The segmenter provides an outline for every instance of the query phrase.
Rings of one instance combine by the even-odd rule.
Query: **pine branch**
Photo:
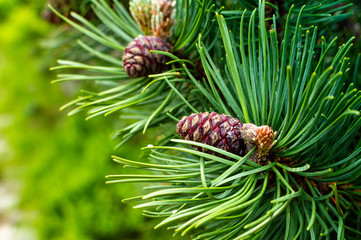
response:
[[[129,160],[114,156],[113,160],[127,167],[144,170],[145,174],[110,175],[108,183],[151,183],[144,195],[125,200],[125,202],[140,202],[135,207],[144,209],[144,215],[163,219],[155,228],[166,226],[181,235],[190,234],[192,239],[319,239],[342,239],[360,234],[360,189],[361,143],[359,139],[361,96],[350,82],[357,80],[357,71],[350,77],[350,54],[353,37],[337,49],[337,39],[328,36],[329,26],[350,16],[348,1],[279,1],[275,4],[262,1],[190,1],[178,0],[175,5],[176,21],[168,40],[174,48],[169,52],[150,46],[148,54],[165,55],[168,59],[166,70],[131,79],[120,57],[124,51],[138,57],[145,47],[147,39],[133,40],[140,34],[145,34],[119,2],[110,7],[104,0],[93,0],[93,9],[101,24],[91,22],[72,12],[73,21],[66,18],[53,9],[61,18],[92,41],[78,41],[86,56],[94,55],[90,61],[61,60],[55,70],[65,71],[53,82],[95,80],[101,90],[95,92],[84,90],[79,98],[63,107],[74,107],[69,114],[87,111],[88,119],[102,115],[119,114],[122,119],[132,120],[131,124],[116,132],[115,137],[122,137],[120,145],[138,133],[159,125],[164,125],[164,137],[157,146],[150,145],[142,149],[149,162]],[[211,140],[222,138],[220,124],[212,133],[202,132],[197,124],[212,120],[199,119],[208,111],[215,111],[215,117],[225,117],[221,113],[237,118],[245,124],[266,125],[272,130],[272,141],[258,161],[253,156],[261,156],[259,146],[247,147],[236,153],[228,151],[224,144],[208,144],[192,141],[189,136],[207,134]],[[186,131],[185,140],[175,139],[175,121],[194,112],[190,122],[179,127]],[[141,67],[148,56],[137,63]],[[235,131],[232,136],[245,137]],[[274,142],[273,130],[278,131]],[[162,40],[153,40],[157,45]]]
[[[202,35],[198,40],[198,49],[206,77],[204,81],[197,81],[195,76],[183,65],[185,72],[206,100],[205,106],[197,111],[213,110],[236,116],[243,122],[251,122],[257,125],[267,124],[279,133],[266,163],[255,163],[249,159],[254,149],[244,156],[239,156],[212,146],[196,142],[173,139],[176,145],[147,146],[144,151],[150,151],[148,157],[150,164],[114,157],[114,161],[129,167],[152,172],[148,175],[124,175],[108,176],[110,183],[141,182],[153,183],[148,194],[132,199],[142,201],[136,208],[145,208],[144,214],[151,217],[160,217],[164,219],[155,228],[166,226],[181,235],[192,233],[192,239],[243,239],[247,238],[262,239],[316,239],[322,236],[332,239],[343,239],[348,234],[358,234],[354,224],[349,225],[347,216],[357,215],[359,211],[350,210],[357,202],[356,192],[349,189],[347,193],[343,190],[349,180],[349,187],[360,186],[353,179],[359,179],[360,165],[360,145],[355,147],[349,139],[355,138],[360,126],[359,112],[361,104],[359,93],[352,85],[347,85],[349,66],[348,54],[352,46],[352,39],[342,46],[330,57],[336,41],[327,44],[323,37],[320,53],[316,54],[317,28],[303,29],[300,24],[303,11],[299,11],[297,26],[291,27],[291,13],[286,22],[281,45],[277,44],[278,36],[274,17],[269,26],[265,17],[265,4],[262,0],[258,9],[249,14],[244,10],[241,19],[238,44],[223,15],[216,15],[224,48],[224,62],[216,62],[202,41]],[[191,145],[210,150],[216,154],[211,154],[191,149]]]
[[[135,121],[132,128],[127,127],[118,131],[114,136],[123,138],[118,147],[137,133],[146,131],[146,129],[171,120],[166,113],[171,113],[176,118],[181,116],[179,101],[177,97],[168,95],[172,87],[163,80],[167,78],[176,88],[176,92],[180,92],[191,97],[187,101],[193,101],[194,95],[188,87],[189,83],[179,66],[191,63],[189,71],[195,73],[195,64],[198,58],[195,45],[198,34],[201,32],[207,36],[212,32],[212,24],[210,20],[215,7],[211,1],[196,2],[178,1],[176,7],[177,19],[179,19],[175,28],[179,30],[174,33],[172,37],[174,44],[173,51],[179,56],[184,56],[193,60],[182,59],[174,55],[163,52],[151,51],[157,54],[164,54],[170,57],[169,70],[160,74],[138,79],[130,79],[123,69],[123,62],[117,59],[125,48],[125,44],[142,33],[137,25],[121,4],[115,1],[112,9],[104,0],[93,0],[92,10],[101,21],[101,25],[95,25],[75,13],[71,13],[76,22],[66,18],[50,6],[53,11],[66,22],[89,38],[77,41],[86,56],[93,55],[100,64],[95,66],[92,58],[90,63],[65,60],[58,60],[59,65],[51,70],[71,71],[71,74],[59,74],[54,83],[68,81],[94,81],[105,90],[94,92],[83,90],[81,95],[75,100],[65,105],[60,109],[73,108],[68,114],[71,115],[86,110],[89,119],[102,115],[106,116],[126,108],[134,108],[135,112],[133,117]],[[88,45],[95,42],[98,44]]]

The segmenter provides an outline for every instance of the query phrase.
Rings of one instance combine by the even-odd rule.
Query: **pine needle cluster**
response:
[[[297,1],[247,1],[175,0],[174,5],[174,20],[167,40],[173,46],[170,52],[151,50],[155,54],[165,55],[169,60],[164,72],[131,79],[123,69],[122,54],[133,39],[140,35],[146,35],[124,6],[115,0],[111,6],[105,0],[92,0],[92,9],[100,21],[90,21],[75,13],[71,13],[72,21],[50,7],[59,17],[83,34],[78,43],[86,56],[93,56],[86,61],[59,60],[59,65],[51,69],[63,71],[55,82],[94,80],[100,92],[82,91],[82,95],[62,108],[71,108],[69,115],[85,111],[88,118],[116,114],[122,119],[132,120],[131,124],[117,131],[113,137],[121,139],[118,147],[137,134],[146,132],[149,127],[163,129],[158,143],[141,148],[147,160],[129,160],[113,155],[114,160],[125,167],[145,170],[144,174],[108,175],[108,183],[150,183],[144,189],[144,195],[125,199],[124,202],[137,202],[136,208],[142,208],[146,216],[160,218],[160,222],[156,227],[166,227],[181,235],[188,235],[193,239],[358,239],[361,234],[360,184],[361,164],[361,141],[359,135],[361,124],[361,94],[355,87],[358,80],[352,47],[355,38],[348,39],[340,46],[335,32],[340,24],[351,16],[352,3],[346,0],[332,1],[309,0]],[[238,119],[243,123],[269,126],[278,133],[263,163],[251,161],[256,148],[241,156],[203,143],[180,139],[176,132],[176,124],[183,116],[211,111],[228,115]],[[135,8],[153,1],[133,1],[130,5]]]

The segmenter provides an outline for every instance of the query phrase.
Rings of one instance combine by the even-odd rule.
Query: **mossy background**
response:
[[[140,210],[134,210],[128,205],[121,203],[121,199],[139,194],[139,188],[132,184],[118,185],[105,185],[104,175],[123,172],[121,167],[111,161],[110,155],[115,154],[132,159],[140,157],[138,147],[146,145],[148,141],[141,135],[118,150],[113,149],[117,142],[111,141],[111,135],[115,128],[113,124],[118,124],[117,119],[101,118],[84,121],[85,116],[80,114],[75,116],[67,117],[65,112],[57,111],[61,105],[73,99],[82,84],[49,84],[56,77],[48,68],[57,64],[58,51],[43,47],[46,42],[53,41],[54,32],[58,27],[45,22],[40,15],[47,3],[42,0],[0,0],[0,199],[0,239],[65,239],[69,240],[98,239],[169,239],[170,232],[159,230],[153,231],[154,221],[141,216]]]

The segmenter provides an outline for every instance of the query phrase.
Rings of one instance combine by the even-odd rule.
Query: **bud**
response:
[[[261,126],[259,127],[251,123],[246,123],[248,124],[244,124],[242,128],[240,129],[241,135],[245,143],[246,147],[246,152],[252,151],[250,150],[256,146],[257,146],[257,151],[253,153],[250,157],[250,160],[256,162],[265,161],[265,157],[266,157],[269,151],[273,146],[275,142],[274,139],[274,133],[272,128],[266,125]]]
[[[259,127],[256,134],[257,136],[256,144],[258,148],[258,150],[264,152],[264,151],[268,151],[273,145],[274,139],[274,132],[272,128],[266,125],[264,125]]]
[[[162,38],[163,39],[170,37],[171,33],[171,27],[174,22],[175,11],[174,7],[175,5],[175,1],[169,0],[134,0],[130,2],[130,11],[133,17],[145,35],[150,35]]]

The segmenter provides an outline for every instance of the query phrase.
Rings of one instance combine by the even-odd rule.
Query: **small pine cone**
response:
[[[202,143],[207,144],[238,155],[245,155],[245,146],[244,142],[240,136],[240,129],[242,125],[241,121],[235,118],[226,115],[213,112],[212,113],[204,112],[205,113],[193,114],[182,118],[177,125],[177,132],[183,139]],[[194,146],[196,150],[216,155],[220,155],[212,151],[200,147]]]
[[[129,9],[131,14],[144,34],[159,37],[163,39],[170,37],[171,33],[171,28],[175,21],[175,0],[131,0],[129,3]]]
[[[157,15],[155,14],[159,14],[160,11],[165,19],[171,19],[173,14],[174,14],[174,8],[176,1],[172,0],[153,0],[153,4],[152,14]],[[159,8],[159,11],[156,9]]]
[[[171,28],[175,21],[174,17],[175,15],[175,11],[174,7],[175,5],[175,1],[169,0],[153,0],[152,2],[153,8],[151,12],[152,13],[151,30],[152,35],[155,36],[165,39],[171,36]]]
[[[128,44],[126,48],[122,58],[124,71],[132,78],[141,77],[161,72],[166,67],[166,63],[168,60],[167,56],[150,52],[150,50],[170,51],[170,46],[166,42],[161,39],[157,37],[147,36],[139,36]]]
[[[248,123],[243,125],[243,126],[240,130],[242,139],[244,140],[246,147],[246,153],[248,153],[253,148],[257,145],[257,151],[253,152],[249,159],[254,162],[260,162],[264,161],[266,156],[273,145],[274,133],[271,127],[264,125],[259,127],[251,123]]]
[[[257,134],[256,132],[257,138],[256,143],[259,150],[261,151],[266,150],[266,151],[272,146],[274,138],[274,132],[272,128],[266,125],[264,125],[259,127],[258,126]]]
[[[138,25],[145,35],[151,35],[151,21],[152,17],[151,13],[152,9],[152,0],[133,0],[129,1],[129,10],[134,19]]]

